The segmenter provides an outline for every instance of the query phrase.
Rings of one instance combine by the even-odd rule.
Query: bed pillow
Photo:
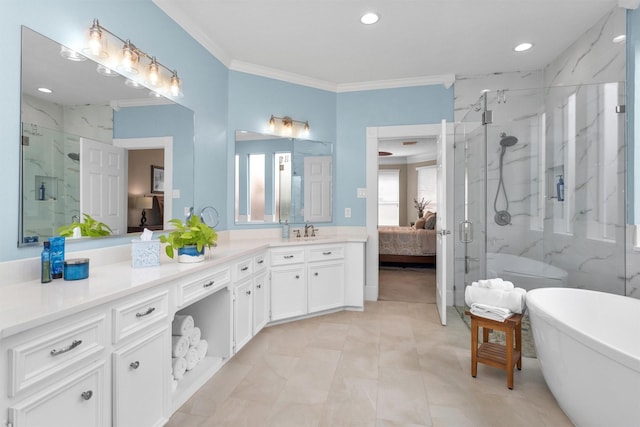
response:
[[[425,227],[426,220],[424,217],[418,219],[415,224],[415,229],[424,229]]]
[[[430,230],[431,230],[435,229],[436,221],[436,213],[434,213],[428,217],[425,222],[424,228]]]

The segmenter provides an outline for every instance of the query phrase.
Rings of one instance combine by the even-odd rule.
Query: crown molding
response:
[[[343,84],[338,84],[337,93],[370,90],[386,89],[430,85],[436,85],[440,84],[449,89],[455,81],[455,74],[449,74],[447,75],[425,76],[421,77],[397,79],[363,82]]]
[[[337,86],[336,84],[322,80],[312,78],[298,74],[258,65],[236,60],[231,60],[229,67],[230,70],[241,72],[282,81],[314,88],[334,92],[336,92]]]

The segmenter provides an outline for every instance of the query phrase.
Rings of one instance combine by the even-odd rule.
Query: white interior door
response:
[[[436,303],[442,325],[446,325],[447,289],[448,269],[448,265],[451,261],[449,255],[448,241],[451,234],[448,228],[448,216],[447,207],[448,203],[447,186],[446,187],[448,169],[447,166],[447,154],[448,149],[447,138],[447,130],[446,121],[443,119],[441,133],[437,142],[437,197],[438,201],[437,224],[437,246],[436,269]]]
[[[127,233],[126,222],[126,172],[125,149],[85,138],[80,138],[80,210],[82,214],[88,214],[96,220],[104,223],[110,227],[114,235]]]
[[[331,221],[332,217],[332,156],[310,156],[304,158],[304,218],[305,222],[318,221]]]

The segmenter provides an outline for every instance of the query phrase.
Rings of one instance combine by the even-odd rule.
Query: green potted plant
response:
[[[83,223],[75,220],[70,224],[59,227],[56,231],[61,236],[69,238],[72,237],[79,237],[75,231],[75,229],[79,229],[80,236],[88,236],[92,237],[107,236],[112,234],[112,231],[109,226],[102,222],[96,220],[89,215],[85,213]]]
[[[167,255],[173,259],[177,252],[178,262],[199,262],[204,260],[204,248],[215,246],[218,238],[217,232],[212,228],[202,222],[198,216],[193,215],[183,223],[181,219],[173,219],[168,222],[175,227],[175,230],[171,231],[166,235],[160,235],[159,239],[163,243],[167,243],[165,250]]]

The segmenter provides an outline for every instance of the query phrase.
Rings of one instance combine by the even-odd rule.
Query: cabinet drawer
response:
[[[106,322],[104,314],[95,317],[83,320],[73,325],[54,329],[48,328],[37,339],[26,339],[22,342],[9,348],[10,372],[10,378],[9,395],[13,396],[22,390],[45,379],[54,374],[78,363],[102,351],[106,344],[105,334]]]
[[[267,266],[267,257],[266,253],[261,253],[263,254],[258,255],[253,258],[254,260],[254,272],[259,272],[264,270]]]
[[[113,320],[113,342],[116,343],[125,338],[141,330],[155,322],[168,317],[168,291],[163,291],[145,295],[141,297],[135,297],[128,299],[121,304],[113,308],[112,314]]]
[[[312,247],[308,248],[308,261],[311,262],[340,259],[344,259],[344,246],[340,245],[334,246],[322,246]]]
[[[270,256],[272,266],[284,265],[301,263],[305,261],[304,248],[298,248],[294,249],[285,249],[275,250],[271,251]]]
[[[49,388],[9,408],[9,421],[13,427],[38,427],[42,426],[61,427],[83,427],[88,426],[99,427],[108,425],[105,420],[106,406],[109,401],[105,391],[105,369],[104,362],[96,362],[88,367],[72,374],[71,376]]]
[[[239,281],[251,276],[253,272],[253,262],[254,264],[253,258],[249,258],[242,261],[236,263],[234,269],[234,281]]]
[[[205,296],[218,290],[222,287],[227,285],[231,280],[231,268],[227,266],[212,273],[197,279],[190,280],[178,286],[178,306],[180,307],[188,305],[200,299]]]

